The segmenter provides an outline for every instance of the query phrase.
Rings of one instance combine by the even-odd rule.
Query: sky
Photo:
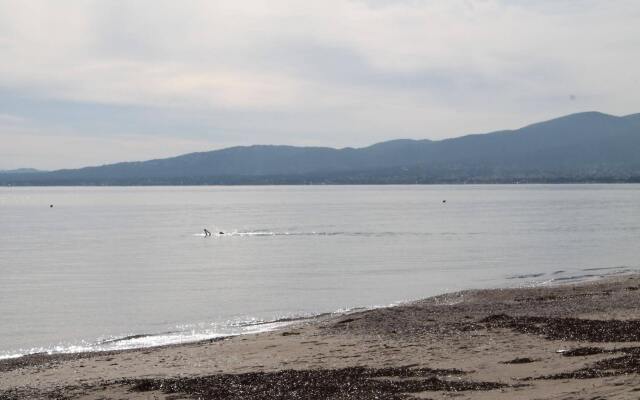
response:
[[[70,168],[129,160],[142,160],[240,145],[263,144],[344,147],[360,147],[395,138],[438,139],[518,127],[570,113],[595,110],[616,115],[640,113],[640,0],[334,0],[312,1],[288,0],[64,0],[0,0],[0,169],[31,167],[43,169]]]

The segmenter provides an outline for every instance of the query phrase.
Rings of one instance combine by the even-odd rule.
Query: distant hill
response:
[[[362,148],[349,148],[337,149],[322,147],[264,146],[234,147],[220,150],[188,154],[170,158],[138,162],[128,162],[77,169],[35,173],[0,174],[0,185],[124,185],[237,184],[350,184],[425,183],[500,183],[523,182],[631,182],[640,181],[640,114],[619,117],[596,112],[584,112],[534,124],[518,129],[471,135],[438,141],[424,140],[393,140]]]

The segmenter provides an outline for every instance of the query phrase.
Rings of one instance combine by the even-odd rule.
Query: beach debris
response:
[[[592,347],[582,347],[569,350],[562,350],[557,352],[561,352],[563,356],[567,357],[584,356],[588,356],[590,355],[601,354],[608,351],[602,348]]]
[[[528,357],[522,357],[520,358],[516,358],[508,361],[500,362],[503,364],[521,364],[530,363],[539,361]]]
[[[357,320],[359,320],[359,318],[346,318],[348,319],[341,320],[336,322],[336,324],[343,324],[353,322]]]
[[[395,400],[406,399],[406,393],[416,393],[428,391],[445,391],[449,392],[491,390],[504,388],[511,386],[498,382],[480,382],[439,378],[439,375],[464,374],[458,370],[442,370],[427,368],[410,368],[404,367],[382,368],[349,367],[337,369],[290,370],[237,374],[225,374],[188,378],[159,378],[123,380],[119,383],[131,385],[131,391],[142,392],[160,390],[166,393],[177,393],[196,396],[201,399],[232,400],[301,399],[344,399],[355,400],[382,399]]]
[[[490,327],[511,329],[520,333],[541,335],[550,340],[571,340],[595,342],[633,342],[640,341],[640,320],[603,320],[551,317],[510,316],[505,314],[496,314],[487,317],[480,321]]]
[[[594,348],[584,348],[576,349],[576,355],[590,355],[604,353],[625,353],[622,356],[601,360],[574,371],[548,375],[535,378],[533,379],[586,379],[636,374],[640,374],[640,347],[627,347],[623,348],[609,350]],[[602,350],[599,352],[592,352],[596,350]]]

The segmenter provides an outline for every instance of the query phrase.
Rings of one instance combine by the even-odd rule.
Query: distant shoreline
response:
[[[0,187],[10,188],[13,187],[188,187],[207,186],[216,187],[233,186],[231,187],[254,186],[323,186],[474,186],[472,185],[483,186],[502,185],[506,186],[529,185],[596,185],[600,184],[613,185],[632,185],[640,183],[640,177],[636,178],[623,180],[595,180],[573,181],[529,181],[507,182],[495,181],[497,182],[442,182],[420,183],[400,182],[378,183],[267,183],[221,183],[217,184],[201,183],[192,183],[176,184],[164,183],[142,184],[98,184],[94,183],[80,184],[4,184],[0,183]]]

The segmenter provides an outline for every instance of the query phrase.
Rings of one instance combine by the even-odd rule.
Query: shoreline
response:
[[[102,398],[187,398],[256,399],[265,397],[243,397],[234,392],[220,395],[222,388],[241,387],[241,393],[253,389],[285,398],[325,398],[329,393],[336,398],[400,398],[401,393],[413,393],[424,398],[447,398],[454,392],[464,398],[582,398],[579,394],[612,398],[637,398],[640,380],[640,274],[615,276],[586,282],[533,287],[469,290],[445,294],[389,307],[362,310],[302,320],[277,330],[194,342],[125,350],[44,355],[40,354],[0,360],[0,399],[41,398],[95,399]],[[299,382],[314,382],[306,397],[300,394]],[[352,383],[361,388],[359,392],[344,392]],[[302,397],[286,397],[292,390]]]
[[[107,184],[91,183],[83,184],[47,183],[40,184],[32,182],[24,184],[18,183],[0,183],[0,188],[100,188],[143,188],[166,187],[304,187],[308,187],[377,186],[506,186],[529,185],[543,186],[578,185],[640,185],[640,177],[627,178],[570,180],[526,180],[510,179],[502,181],[453,181],[419,182],[411,181],[391,183],[382,182],[374,183],[355,183],[351,182],[345,183],[334,182],[328,183],[319,182],[307,183],[204,183],[190,183],[184,184],[176,183],[122,184],[113,183]]]
[[[210,341],[223,340],[236,337],[276,331],[283,329],[291,325],[344,315],[353,312],[371,310],[382,307],[392,307],[396,305],[387,305],[389,306],[371,307],[357,307],[343,311],[328,312],[324,312],[307,316],[291,317],[278,318],[278,319],[247,324],[245,326],[250,328],[255,327],[260,327],[268,325],[274,325],[273,327],[262,330],[258,330],[239,333],[219,334],[214,334],[210,337],[199,339],[188,339],[156,345],[143,345],[118,349],[88,349],[89,346],[96,346],[142,338],[162,336],[172,332],[166,332],[142,334],[133,334],[100,341],[92,345],[87,345],[87,350],[71,351],[42,351],[4,356],[0,356],[0,372],[1,370],[1,364],[6,361],[32,357],[41,358],[62,356],[60,357],[88,354],[86,355],[113,354],[124,352],[136,351],[185,345],[210,342]]]
[[[506,289],[522,289],[540,287],[552,287],[586,283],[638,274],[640,276],[640,269],[626,266],[583,269],[572,271],[559,270],[554,272],[521,274],[505,277],[503,282],[481,288],[470,288],[436,294],[430,297],[397,301],[384,305],[357,306],[350,308],[311,314],[287,316],[275,319],[243,324],[245,328],[256,328],[269,325],[275,326],[264,330],[258,329],[235,333],[214,333],[208,334],[195,332],[191,332],[192,335],[200,335],[209,337],[197,339],[182,338],[178,336],[175,340],[160,344],[138,345],[133,345],[122,348],[100,348],[101,345],[106,345],[135,339],[160,337],[181,332],[173,331],[150,333],[133,333],[122,336],[118,336],[84,345],[69,345],[68,348],[79,347],[85,347],[81,350],[61,350],[49,351],[44,348],[40,351],[0,356],[0,362],[26,357],[38,357],[61,356],[79,354],[89,354],[110,353],[185,345],[208,341],[275,331],[285,329],[288,325],[300,322],[311,322],[319,319],[332,318],[356,312],[364,312],[378,309],[405,306],[431,298],[466,291]],[[535,279],[547,276],[542,280]],[[566,276],[561,275],[567,273],[571,274]]]

